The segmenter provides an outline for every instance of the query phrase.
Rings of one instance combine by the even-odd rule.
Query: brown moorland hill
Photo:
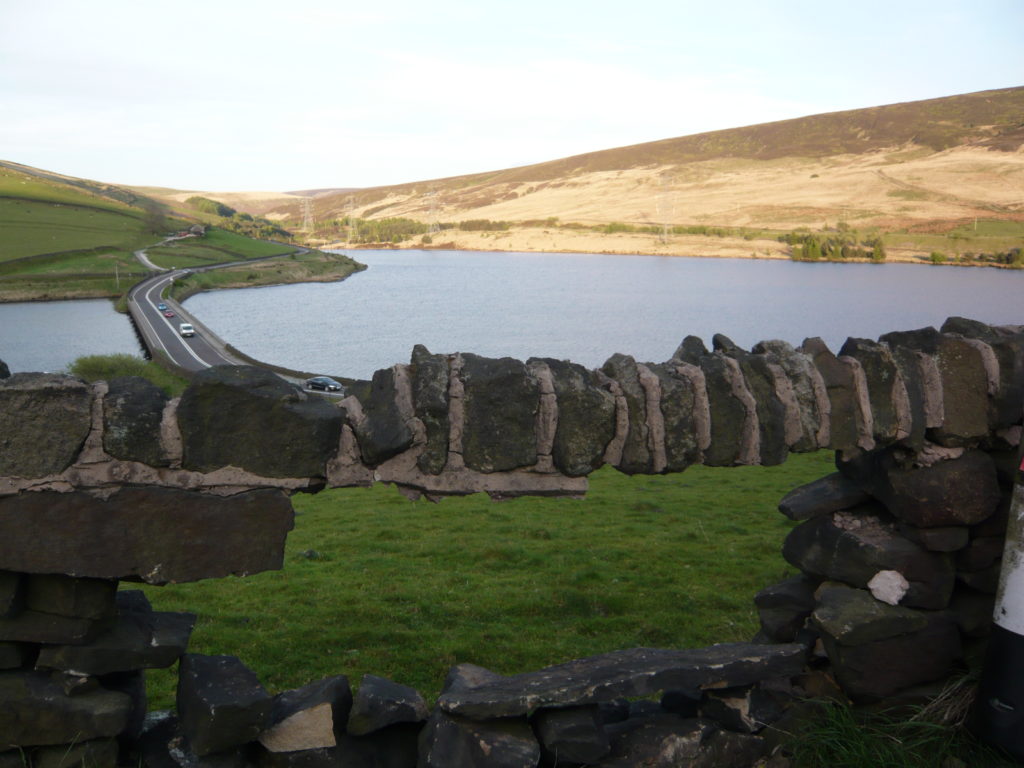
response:
[[[694,135],[579,155],[523,167],[413,183],[318,195],[313,202],[318,222],[352,215],[369,220],[399,216],[422,220],[456,221],[479,218],[517,222],[555,219],[589,225],[610,223],[735,226],[776,228],[817,227],[843,219],[860,227],[894,228],[943,221],[948,226],[976,216],[1017,219],[1024,211],[1024,87],[1020,87],[813,116]],[[303,215],[298,200],[263,208],[267,216],[297,224]]]
[[[337,188],[284,193],[226,193],[162,190],[154,195],[177,208],[191,195],[209,196],[241,211],[273,220],[315,246],[379,246],[370,226],[347,227],[350,217],[363,222],[408,218],[441,232],[429,237],[407,231],[398,247],[440,247],[485,250],[560,251],[785,258],[794,252],[779,236],[797,230],[824,233],[842,229],[866,241],[884,236],[889,259],[928,260],[935,250],[949,250],[955,262],[968,253],[994,253],[1024,246],[1024,86],[812,116],[693,135],[589,153],[516,168],[388,186],[359,189]],[[501,222],[500,231],[471,231],[451,225],[469,221]],[[999,236],[979,239],[983,230]]]

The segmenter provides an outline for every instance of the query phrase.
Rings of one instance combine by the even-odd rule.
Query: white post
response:
[[[1024,453],[1015,480],[994,615],[994,620],[977,696],[974,730],[981,740],[1004,749],[1018,759],[1024,759]]]

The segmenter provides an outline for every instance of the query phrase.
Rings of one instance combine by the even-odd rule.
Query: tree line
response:
[[[291,234],[264,217],[255,217],[247,213],[239,211],[221,202],[200,196],[193,196],[186,200],[187,204],[197,211],[221,217],[216,226],[245,236],[262,239],[292,239]]]
[[[804,261],[866,259],[876,262],[886,261],[885,245],[880,235],[871,235],[864,237],[842,225],[834,233],[812,233],[808,231],[795,231],[778,236],[779,241],[789,244],[792,248],[791,257],[795,260]]]

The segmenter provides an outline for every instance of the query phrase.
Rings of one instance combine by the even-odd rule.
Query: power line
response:
[[[312,199],[306,196],[303,200],[303,230],[310,234],[313,234],[315,226]]]

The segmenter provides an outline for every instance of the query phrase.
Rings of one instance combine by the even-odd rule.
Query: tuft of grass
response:
[[[172,373],[158,364],[129,354],[120,353],[116,354],[86,356],[76,359],[69,367],[68,372],[89,382],[100,381],[108,381],[114,378],[129,376],[137,376],[147,379],[172,397],[180,395],[188,384],[187,380]]]
[[[337,489],[293,497],[297,521],[286,545],[284,570],[238,578],[145,588],[156,609],[198,613],[191,652],[239,655],[271,690],[290,689],[327,675],[342,673],[357,681],[365,672],[385,676],[436,697],[449,666],[469,661],[505,674],[523,672],[586,656],[635,646],[700,647],[719,642],[749,640],[759,628],[752,599],[756,591],[793,573],[780,556],[781,542],[793,524],[775,509],[784,493],[833,470],[830,452],[793,456],[781,467],[692,468],[679,475],[628,477],[607,467],[593,474],[586,499],[524,498],[498,503],[482,495],[412,503],[387,486]],[[154,707],[173,703],[174,672],[154,671],[149,676]]]
[[[1019,763],[1000,752],[975,740],[962,724],[933,718],[937,711],[926,705],[911,717],[894,713],[855,709],[845,704],[827,702],[820,705],[816,718],[802,727],[798,736],[790,744],[793,768],[941,768],[947,766],[951,768],[1015,768]],[[942,710],[950,703],[945,700],[937,709]]]

